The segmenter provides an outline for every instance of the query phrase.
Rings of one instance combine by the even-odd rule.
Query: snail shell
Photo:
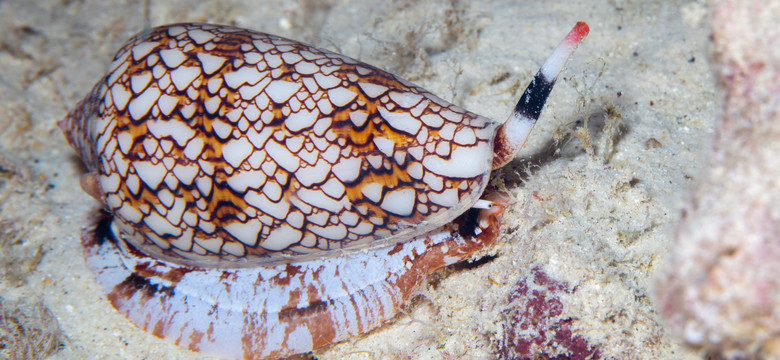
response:
[[[283,38],[230,27],[196,24],[163,26],[135,36],[118,51],[106,77],[67,119],[72,140],[99,188],[98,196],[114,216],[114,232],[138,249],[157,258],[198,266],[222,266],[282,262],[323,256],[326,252],[398,242],[434,229],[470,208],[484,191],[492,157],[492,140],[497,124],[436,97],[425,90],[378,69],[349,58]]]
[[[587,33],[587,25],[579,23],[541,69],[504,126],[449,103],[415,85],[360,61],[284,38],[233,27],[202,24],[176,24],[154,28],[134,36],[117,52],[107,74],[59,125],[89,170],[81,179],[82,188],[103,203],[112,217],[107,225],[84,235],[85,257],[115,307],[139,327],[189,349],[238,358],[277,357],[308,351],[366,332],[390,318],[431,271],[470,256],[496,241],[502,204],[460,217],[480,200],[491,169],[507,163],[524,142],[568,56]]]

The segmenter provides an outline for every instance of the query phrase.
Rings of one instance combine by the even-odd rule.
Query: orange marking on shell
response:
[[[490,147],[463,146],[438,138],[439,130],[420,128],[421,120],[408,111],[419,104],[418,116],[454,110],[454,116],[441,118],[455,128],[495,126],[487,120],[448,104],[424,90],[380,70],[345,57],[274,36],[242,30],[187,24],[157,28],[133,38],[118,51],[113,69],[96,87],[92,97],[69,115],[69,124],[87,121],[92,117],[103,119],[94,134],[76,134],[84,143],[72,143],[101,175],[118,174],[120,165],[141,171],[123,178],[116,193],[106,193],[122,202],[108,207],[121,224],[122,236],[143,251],[168,260],[204,265],[234,261],[238,264],[302,259],[300,250],[363,247],[394,242],[428,231],[464,212],[482,193],[489,169]],[[157,199],[166,188],[185,212],[196,213],[200,220],[193,227],[180,220]],[[438,197],[426,197],[430,191],[445,191],[426,184],[426,178],[409,176],[407,169],[414,164],[458,191],[442,192]],[[191,234],[194,242],[203,245],[209,254],[198,248],[171,250],[178,234]],[[286,228],[285,215],[299,210],[305,215],[299,232]],[[346,189],[342,197],[332,198],[319,187],[330,179]],[[457,173],[461,167],[477,166],[481,169],[459,179],[435,172],[441,169]],[[449,154],[459,148],[473,158],[462,164],[449,163]],[[91,161],[93,147],[107,139],[116,143],[112,151],[97,152]],[[329,165],[318,162],[333,144],[340,151],[327,155],[339,159]],[[342,159],[357,156],[362,168],[345,169]],[[196,176],[181,177],[187,171],[172,172],[174,166],[195,166]],[[383,153],[373,141],[391,141],[393,153]],[[359,210],[357,219],[340,220],[345,211]],[[262,169],[264,175],[240,177],[239,172]],[[372,191],[373,201],[365,197],[367,187],[378,184],[383,188]],[[358,174],[356,180],[340,181],[345,171]],[[444,140],[445,155],[430,152]],[[366,118],[363,128],[355,127],[352,117]],[[215,237],[224,245],[245,246],[244,250],[215,245]],[[129,212],[142,213],[140,221],[126,217]],[[374,234],[365,234],[366,225],[374,222]],[[418,159],[406,152],[416,147]],[[211,39],[201,44],[202,35],[208,33]],[[180,33],[168,31],[180,27],[188,30]],[[120,94],[132,91],[124,106],[125,99]]]

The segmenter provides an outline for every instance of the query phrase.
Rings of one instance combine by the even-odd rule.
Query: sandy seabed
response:
[[[296,39],[342,53],[390,71],[472,111],[496,119],[506,119],[522,89],[552,49],[578,20],[586,21],[592,29],[560,79],[535,130],[518,160],[493,175],[494,184],[508,188],[517,200],[504,215],[505,230],[499,245],[487,259],[440,271],[396,320],[375,332],[317,353],[319,359],[451,358],[494,359],[509,328],[504,325],[508,311],[507,298],[517,284],[539,272],[574,290],[559,294],[573,334],[581,337],[604,358],[635,359],[699,359],[703,354],[683,348],[664,328],[651,297],[654,277],[666,261],[682,203],[702,170],[716,112],[716,97],[708,61],[707,7],[703,2],[606,0],[573,3],[566,1],[277,1],[171,1],[150,1],[147,21],[153,25],[190,21],[230,24]],[[0,125],[0,296],[4,309],[41,304],[59,323],[61,347],[49,356],[55,359],[125,358],[129,359],[206,358],[180,349],[135,328],[111,307],[82,261],[79,233],[96,216],[99,205],[78,188],[81,165],[55,124],[101,77],[118,46],[147,23],[143,2],[128,1],[0,0]]]

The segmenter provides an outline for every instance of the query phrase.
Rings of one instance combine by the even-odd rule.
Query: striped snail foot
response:
[[[274,358],[312,351],[369,332],[393,318],[433,272],[445,266],[472,258],[493,245],[498,237],[501,216],[506,204],[491,201],[488,209],[472,209],[441,228],[408,241],[376,249],[348,252],[335,257],[272,266],[228,269],[184,266],[149,257],[112,233],[110,216],[82,234],[85,261],[113,306],[140,329],[187,349],[228,359]]]

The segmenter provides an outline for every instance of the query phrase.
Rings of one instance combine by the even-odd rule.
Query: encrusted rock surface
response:
[[[658,281],[656,291],[662,311],[672,329],[688,344],[728,358],[780,358],[780,219],[780,50],[780,1],[762,1],[726,0],[713,3],[712,14],[713,65],[722,99],[722,109],[717,120],[711,158],[699,184],[676,232],[676,245],[671,249],[672,258],[664,274]]]

